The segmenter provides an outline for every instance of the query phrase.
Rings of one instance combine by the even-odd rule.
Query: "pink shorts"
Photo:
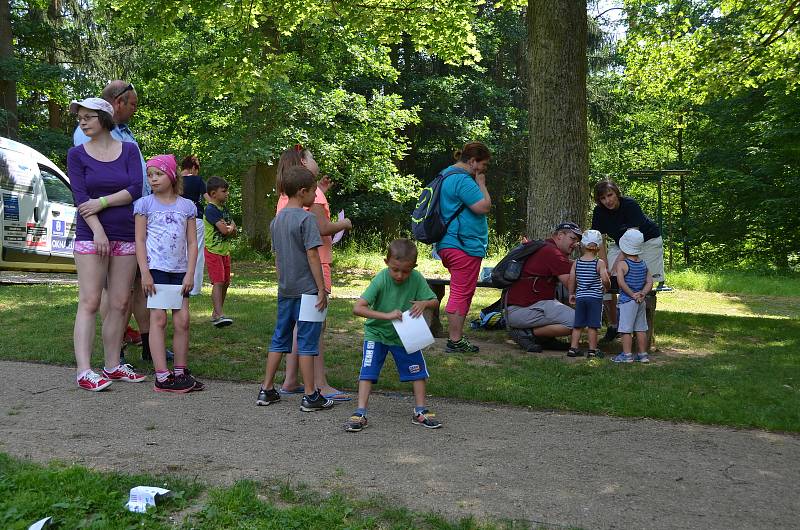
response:
[[[135,255],[136,251],[135,242],[117,241],[109,241],[109,256],[128,256]],[[97,251],[93,241],[76,241],[74,244],[74,253],[84,255],[96,255]]]
[[[444,265],[450,272],[450,292],[448,302],[446,306],[446,312],[467,316],[475,291],[482,259],[481,257],[471,256],[461,250],[452,248],[447,248],[437,251]]]
[[[224,256],[212,253],[204,248],[204,255],[209,278],[211,284],[230,283],[231,261],[229,254]]]
[[[332,291],[332,284],[331,267],[331,263],[322,263],[322,268],[324,280],[325,287],[329,295]]]

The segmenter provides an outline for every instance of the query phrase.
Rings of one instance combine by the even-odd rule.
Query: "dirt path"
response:
[[[446,426],[434,432],[410,424],[411,396],[376,394],[370,404],[370,426],[361,433],[345,433],[340,426],[352,410],[349,404],[337,405],[332,412],[300,413],[298,397],[262,409],[254,405],[256,386],[209,380],[206,392],[178,396],[153,393],[151,384],[114,384],[108,392],[93,394],[77,388],[71,368],[0,361],[0,451],[38,461],[57,459],[96,468],[132,472],[178,472],[214,484],[229,484],[241,478],[305,482],[320,490],[342,489],[355,496],[384,495],[392,502],[422,511],[434,510],[450,516],[521,519],[554,527],[615,528],[796,528],[800,511],[800,436],[652,421],[553,413],[440,399],[431,402]]]

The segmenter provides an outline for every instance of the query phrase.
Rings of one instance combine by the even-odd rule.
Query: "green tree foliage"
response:
[[[78,94],[84,94],[97,83],[96,79],[108,79],[112,71],[110,67],[113,63],[106,45],[105,30],[100,23],[102,17],[95,18],[93,7],[85,0],[10,0],[10,21],[14,55],[0,60],[0,78],[16,81],[15,95],[18,105],[19,138],[56,160],[63,161],[71,141],[65,134],[72,123],[65,119],[69,101]]]
[[[780,269],[796,264],[797,209],[791,206],[800,171],[797,161],[797,120],[799,109],[796,57],[800,48],[797,34],[800,6],[797,2],[680,2],[626,1],[629,29],[622,51],[623,66],[604,78],[614,96],[607,126],[594,131],[592,169],[597,176],[615,176],[634,194],[654,202],[653,186],[623,178],[628,170],[690,167],[694,173],[687,180],[688,223],[685,227],[693,255],[700,264],[735,266],[769,263]],[[665,217],[680,215],[675,182],[665,181]],[[664,226],[668,236],[677,236],[676,231]],[[683,142],[679,152],[679,133]]]
[[[628,75],[642,90],[657,97],[665,97],[685,103],[702,103],[709,97],[719,97],[779,80],[791,92],[800,82],[800,72],[797,67],[797,53],[800,48],[800,0],[722,0],[688,1],[628,0],[624,3],[628,13],[630,29],[626,54]]]

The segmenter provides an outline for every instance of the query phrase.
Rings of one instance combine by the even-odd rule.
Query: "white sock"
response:
[[[87,369],[89,370],[86,370],[77,374],[76,381],[79,381],[84,377],[90,372],[91,372],[91,369]]]

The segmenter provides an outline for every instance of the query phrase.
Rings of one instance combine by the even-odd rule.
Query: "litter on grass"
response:
[[[129,502],[125,505],[129,511],[139,513],[145,513],[149,506],[154,506],[164,498],[170,495],[171,491],[163,488],[144,486],[138,486],[130,489]]]

